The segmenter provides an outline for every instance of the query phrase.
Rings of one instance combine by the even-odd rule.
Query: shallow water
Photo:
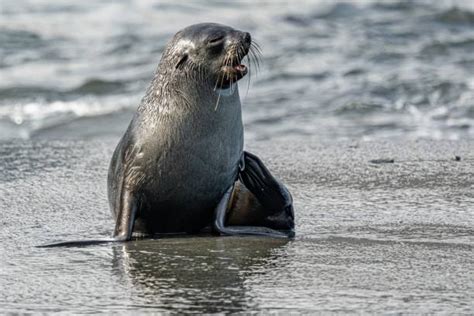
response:
[[[166,41],[178,30],[188,24],[205,21],[221,22],[250,32],[263,50],[262,68],[252,80],[247,94],[247,82],[241,83],[247,139],[298,138],[317,135],[321,139],[353,139],[410,138],[451,139],[472,138],[474,134],[474,60],[472,53],[474,46],[474,4],[470,1],[309,1],[288,3],[281,1],[195,1],[185,4],[177,4],[173,1],[89,1],[85,2],[6,0],[2,2],[0,25],[0,139],[42,137],[95,137],[105,134],[120,134],[140,100],[157,64]]]
[[[0,204],[4,210],[1,221],[0,243],[0,312],[56,311],[77,313],[146,311],[215,312],[296,312],[415,313],[471,314],[474,309],[474,217],[471,209],[474,204],[474,143],[470,141],[442,142],[337,142],[333,144],[322,142],[252,142],[250,149],[261,156],[270,168],[287,183],[295,198],[297,237],[291,241],[248,237],[181,237],[77,248],[37,248],[33,246],[56,241],[109,237],[114,226],[107,206],[105,181],[107,166],[115,141],[60,141],[8,142],[0,145]],[[370,160],[393,158],[395,163],[375,164]],[[462,161],[455,161],[454,155],[460,156]]]

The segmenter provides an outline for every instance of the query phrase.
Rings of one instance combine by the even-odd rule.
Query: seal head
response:
[[[175,35],[164,54],[164,56],[173,56],[172,60],[175,62],[175,69],[181,69],[187,67],[199,72],[202,78],[209,80],[217,88],[225,89],[245,76],[248,72],[248,68],[242,63],[242,59],[248,54],[251,46],[251,35],[247,32],[242,32],[227,26],[214,23],[203,23],[184,28]]]

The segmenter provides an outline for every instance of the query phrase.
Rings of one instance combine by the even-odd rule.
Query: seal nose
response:
[[[244,32],[243,35],[243,39],[245,43],[245,44],[250,45],[251,43],[251,37],[250,33],[246,32]]]

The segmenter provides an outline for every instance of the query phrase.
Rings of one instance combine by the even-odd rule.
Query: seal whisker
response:
[[[255,48],[261,55],[262,50],[260,45],[254,40],[253,40],[251,44],[251,46],[255,47]]]
[[[220,79],[221,79],[221,83],[219,87],[220,88],[222,87],[224,76],[227,76],[227,74],[225,74],[219,73],[216,79],[216,83],[215,83],[213,91],[216,91],[218,86],[219,80]],[[220,68],[221,69],[225,69],[226,66],[227,68],[229,61],[229,55],[225,55],[224,59]]]
[[[251,47],[249,50],[249,52],[247,56],[246,55],[249,65],[249,67],[255,67],[257,70],[257,66],[255,62],[255,58],[254,53]]]
[[[248,77],[246,93],[246,98],[248,95],[248,94],[250,87],[251,80],[252,74],[251,69],[252,67],[250,66],[251,64],[249,55],[246,56],[248,63]]]
[[[234,54],[233,57],[232,65],[234,65],[241,60],[241,46],[237,46]],[[237,79],[237,75],[235,72],[232,76],[231,81],[231,90],[232,92],[234,88],[233,85],[236,84]]]
[[[221,95],[223,82],[224,80],[224,75],[221,75],[221,82],[219,86],[219,92],[218,96],[214,110],[215,111],[217,111],[218,108]],[[227,55],[226,58],[224,60],[224,67],[228,66],[229,61],[230,59],[227,58]],[[218,80],[217,78],[216,83],[216,85],[217,87]],[[217,88],[215,86],[214,91],[217,90],[215,89]],[[226,61],[227,59],[228,61]],[[219,79],[219,76],[218,77]]]
[[[252,55],[253,57],[253,61],[255,66],[258,72],[259,71],[260,71],[261,64],[260,63],[260,59],[253,51]]]
[[[214,110],[215,111],[217,111],[221,95],[221,89],[219,89],[219,93],[218,96]]]
[[[243,45],[239,45],[237,51],[237,58],[240,63],[241,61],[245,55],[245,53]],[[235,84],[237,84],[238,78],[238,76],[236,72],[234,75],[235,80]]]
[[[226,66],[231,67],[235,64],[236,51],[235,47],[231,52],[230,58],[229,60],[229,64]],[[227,73],[227,78],[230,84],[230,88],[232,92],[233,86],[233,77],[231,73]]]
[[[222,91],[222,87],[224,79],[224,76],[222,76],[221,82],[220,84],[218,97],[216,103],[214,110],[215,111],[217,111],[219,104],[220,99]]]
[[[258,43],[254,41],[251,43],[251,47],[258,56],[261,57],[263,56],[262,50]]]
[[[228,60],[228,64],[227,62],[226,67],[231,67],[234,63],[234,54],[232,51],[232,56],[231,54]],[[226,78],[230,83],[231,87],[232,85],[232,79],[229,72],[226,73]]]
[[[257,53],[256,50],[255,46],[251,46],[249,52],[252,56],[255,64],[255,66],[258,70],[260,69],[260,65],[261,53]]]

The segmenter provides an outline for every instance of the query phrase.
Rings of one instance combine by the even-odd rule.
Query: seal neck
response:
[[[230,86],[230,87],[222,89],[218,89],[220,88],[215,89],[215,93],[219,96],[219,95],[222,97],[228,97],[233,95],[238,89],[238,85],[236,82],[235,84]]]
[[[215,111],[224,106],[238,106],[240,112],[240,101],[237,82],[231,87],[224,89],[216,88],[214,83],[208,78],[201,78],[201,74],[190,72],[168,70],[171,68],[160,64],[155,74],[139,107],[139,112],[158,113],[169,113],[182,110],[192,112],[202,112]]]

